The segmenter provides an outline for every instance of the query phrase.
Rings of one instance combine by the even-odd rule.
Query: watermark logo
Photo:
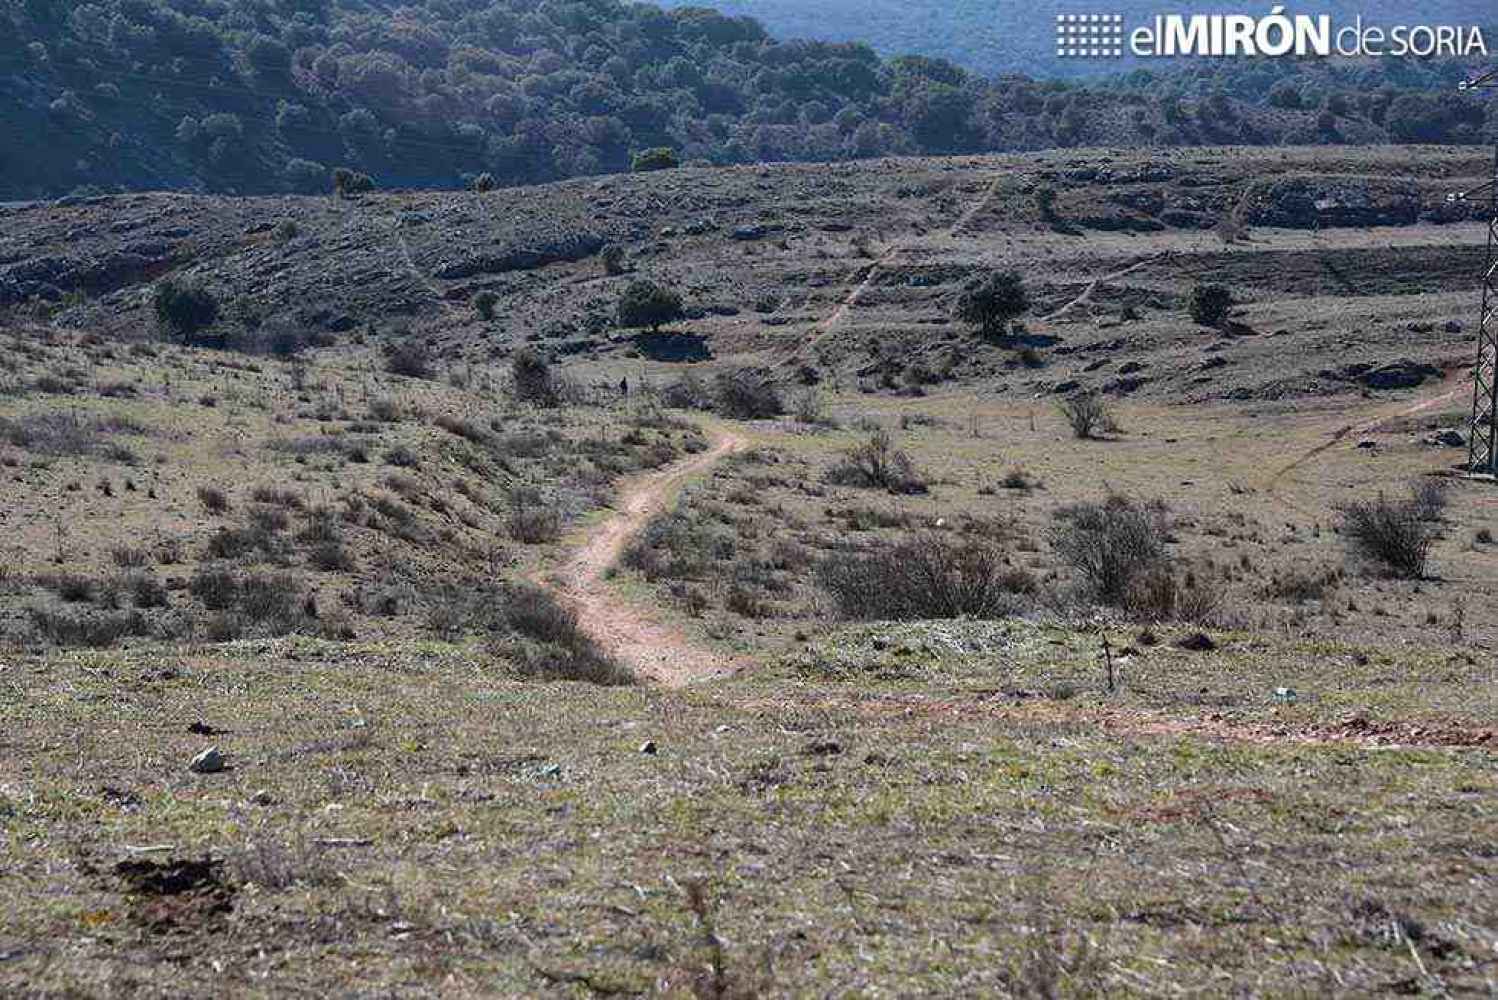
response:
[[[1186,56],[1215,57],[1252,56],[1380,57],[1488,56],[1488,50],[1480,27],[1473,25],[1378,25],[1366,23],[1361,15],[1344,24],[1325,14],[1286,14],[1286,8],[1277,4],[1263,17],[1242,14],[1158,15],[1127,30],[1121,13],[1056,14],[1057,57]]]
[[[1057,18],[1057,57],[1119,57],[1123,55],[1124,35],[1123,14],[1059,14]]]

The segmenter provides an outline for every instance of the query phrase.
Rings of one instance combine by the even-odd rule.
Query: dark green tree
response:
[[[1226,319],[1233,300],[1231,293],[1226,287],[1216,284],[1197,284],[1191,290],[1189,302],[1189,311],[1193,320],[1201,325],[1213,327],[1218,326]]]
[[[1009,322],[1024,313],[1030,306],[1028,293],[1018,272],[1013,270],[992,273],[969,284],[958,299],[956,314],[958,319],[978,327],[983,336],[993,339],[1002,336]]]
[[[626,328],[649,327],[652,332],[657,332],[661,325],[681,317],[683,313],[682,300],[679,294],[672,290],[649,280],[641,279],[631,282],[618,303],[618,320],[620,325]]]
[[[155,316],[163,329],[189,343],[196,334],[215,323],[220,312],[216,298],[204,288],[189,282],[167,277],[155,285],[153,300]]]

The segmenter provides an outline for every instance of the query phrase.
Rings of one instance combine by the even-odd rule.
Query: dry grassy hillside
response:
[[[1051,155],[653,174],[485,194],[374,194],[347,201],[122,196],[95,204],[7,206],[0,246],[0,699],[1,991],[24,996],[357,993],[423,996],[1092,995],[1487,995],[1498,975],[1494,498],[1491,485],[1460,476],[1479,226],[1443,199],[1484,167],[1463,151],[1342,149]],[[985,338],[953,312],[973,277],[1014,268],[1030,300],[1017,325]],[[156,328],[153,282],[197,280],[219,301],[219,320],[188,347]],[[646,274],[681,291],[687,316],[650,335],[615,322],[623,288]],[[1227,289],[1226,316],[1192,316],[1212,284]],[[624,248],[622,274],[599,256],[609,243]],[[225,767],[189,768],[211,746]]]

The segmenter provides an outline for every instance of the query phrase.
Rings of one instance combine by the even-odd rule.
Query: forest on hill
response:
[[[1063,3],[1041,7],[1023,0],[948,0],[920,5],[917,13],[908,0],[712,0],[724,14],[752,16],[778,37],[865,42],[886,57],[911,52],[947,59],[968,70],[987,76],[1022,73],[1038,78],[1092,78],[1117,72],[1118,61],[1056,57],[1053,14],[1101,11],[1122,15],[1127,26],[1146,24],[1158,13],[1210,14],[1232,12],[1263,16],[1272,6],[1227,8],[1218,0],[1182,0],[1165,6],[1154,0],[1115,0],[1109,4]],[[1492,0],[1429,0],[1416,6],[1405,0],[1321,0],[1312,11],[1291,9],[1290,13],[1328,14],[1337,25],[1350,24],[1360,16],[1365,24],[1387,26],[1411,24],[1485,25],[1495,20]],[[660,0],[664,8],[693,7],[700,0]],[[1124,60],[1126,70],[1139,67],[1141,60]],[[1498,39],[1489,34],[1490,52]]]
[[[885,58],[861,42],[781,41],[752,19],[700,7],[662,8],[613,0],[419,0],[398,6],[365,0],[0,0],[0,200],[55,196],[76,189],[178,188],[239,193],[326,191],[335,168],[352,167],[388,187],[452,187],[485,172],[504,185],[631,169],[640,151],[667,146],[676,154],[640,162],[828,161],[881,155],[1030,150],[1060,146],[1416,142],[1477,142],[1494,130],[1483,101],[1455,94],[1454,85],[1471,67],[1456,62],[1219,60],[1127,74],[1095,83],[980,76],[941,58],[919,55]]]

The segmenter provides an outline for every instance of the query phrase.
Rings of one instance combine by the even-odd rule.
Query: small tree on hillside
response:
[[[648,280],[642,279],[631,282],[618,303],[618,320],[621,326],[627,328],[649,327],[653,333],[658,331],[661,325],[681,317],[683,313],[681,296],[674,291]]]
[[[476,294],[473,301],[476,311],[482,320],[489,321],[494,318],[499,298],[498,294],[491,290],[485,289]]]
[[[211,293],[196,285],[170,278],[158,282],[154,289],[153,306],[157,320],[163,329],[181,338],[184,343],[190,343],[194,335],[216,322],[219,312],[218,302]]]
[[[983,336],[993,339],[1002,336],[1009,322],[1026,311],[1030,304],[1027,292],[1018,271],[1009,270],[990,274],[969,284],[958,299],[956,315],[961,320],[978,326]]]
[[[1032,197],[1036,208],[1042,219],[1049,221],[1053,221],[1055,217],[1055,205],[1057,194],[1056,189],[1048,185],[1039,185],[1032,191]]]
[[[558,388],[549,363],[541,354],[531,348],[525,348],[518,352],[511,361],[511,371],[516,399],[542,406],[552,406],[557,403],[559,396]]]
[[[343,167],[334,169],[333,176],[334,192],[341,197],[347,197],[351,195],[373,191],[375,187],[375,183],[369,175]]]
[[[480,193],[486,193],[494,190],[496,186],[496,182],[492,174],[485,172],[479,175],[474,181],[474,190]]]
[[[626,255],[624,248],[618,244],[609,244],[600,249],[599,256],[606,274],[612,276],[619,275],[624,272]]]
[[[1204,326],[1217,327],[1226,319],[1232,303],[1231,293],[1225,286],[1214,284],[1197,284],[1190,290],[1189,311],[1194,321]]]
[[[633,156],[631,164],[632,171],[643,172],[674,168],[680,165],[676,152],[669,147],[657,147],[640,151]]]

